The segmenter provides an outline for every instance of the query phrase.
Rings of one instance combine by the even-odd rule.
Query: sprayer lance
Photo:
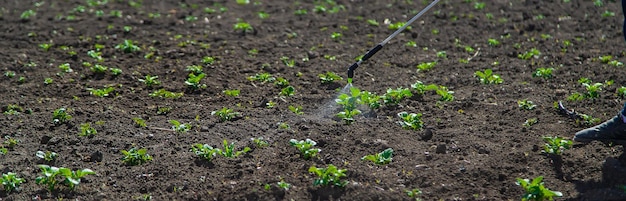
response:
[[[427,11],[436,4],[440,0],[435,0],[418,13],[401,27],[384,40],[376,46],[368,51],[365,55],[356,62],[350,66],[349,66],[347,74],[348,74],[348,83],[352,83],[352,79],[354,75],[354,71],[358,68],[360,64],[370,58],[376,53],[382,49],[385,44],[404,30],[411,24],[420,17]]]

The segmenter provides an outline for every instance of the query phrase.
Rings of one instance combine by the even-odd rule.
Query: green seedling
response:
[[[121,50],[125,53],[131,53],[136,52],[141,50],[141,48],[133,43],[135,42],[131,40],[124,40],[123,43],[119,44],[115,46],[115,49]]]
[[[182,123],[176,120],[169,120],[170,124],[172,124],[171,129],[179,133],[185,133],[189,131],[192,127],[192,125],[188,123]]]
[[[386,93],[382,96],[383,102],[386,105],[396,105],[406,98],[409,98],[413,96],[412,91],[411,93],[410,89],[400,87],[396,89],[395,90],[390,88],[389,89],[388,88]]]
[[[493,46],[497,46],[501,44],[497,39],[489,38],[488,41],[488,45]]]
[[[405,194],[406,193],[408,197],[415,199],[416,201],[420,201],[421,200],[418,196],[422,194],[422,191],[418,189],[413,189],[411,190],[405,190]]]
[[[553,137],[549,137],[545,136],[547,137],[543,137],[543,140],[547,142],[546,143],[544,147],[544,151],[549,154],[560,155],[562,151],[562,150],[571,148],[573,143],[571,140],[567,140],[557,136]]]
[[[476,10],[480,10],[484,9],[484,8],[486,4],[487,3],[481,2],[474,2],[474,7]]]
[[[4,73],[5,76],[9,78],[12,78],[17,74],[13,71],[8,71]]]
[[[19,115],[22,111],[23,113],[24,109],[18,105],[14,104],[10,104],[6,106],[4,111],[3,114],[8,115]]]
[[[295,65],[295,59],[291,59],[288,57],[284,56],[279,59],[284,63],[282,64],[284,64],[288,67],[294,67]]]
[[[305,15],[309,12],[307,10],[303,9],[299,9],[295,11],[294,10],[294,15]]]
[[[188,79],[185,82],[186,85],[192,90],[196,90],[201,88],[205,88],[208,86],[205,84],[200,84],[200,82],[206,75],[203,73],[201,73],[197,75],[191,73],[188,75]]]
[[[148,88],[152,88],[154,86],[159,85],[162,83],[158,80],[158,76],[153,76],[147,75],[146,74],[145,79],[139,79],[137,80],[145,84]]]
[[[39,44],[39,47],[43,50],[47,52],[53,45],[50,43],[41,43],[43,44]]]
[[[621,98],[626,98],[626,88],[625,86],[621,86],[617,88],[616,91],[616,95]]]
[[[330,185],[340,187],[344,187],[349,183],[346,181],[341,181],[341,178],[346,176],[347,169],[339,169],[335,166],[331,164],[327,166],[329,167],[323,168],[318,168],[314,166],[310,167],[308,171],[310,172],[308,173],[314,173],[318,178],[314,181],[313,185],[316,186],[328,186]]]
[[[113,76],[118,76],[122,74],[122,70],[118,68],[110,68],[110,71]]]
[[[292,138],[289,142],[290,145],[296,147],[301,153],[303,158],[305,159],[309,159],[313,157],[316,157],[319,152],[321,152],[321,149],[317,148],[313,148],[317,143],[311,139],[301,140],[300,141],[293,139]]]
[[[399,22],[395,23],[391,23],[388,25],[388,29],[393,30],[397,30],[401,28],[401,27],[405,25],[405,22]],[[405,30],[411,30],[412,28],[411,26],[407,26]]]
[[[362,104],[361,97],[361,92],[358,88],[354,87],[350,88],[350,95],[346,94],[342,94],[336,99],[335,100],[336,103],[342,106],[343,109],[344,110],[335,115],[342,119],[345,123],[346,124],[350,124],[355,121],[353,117],[361,113],[361,111],[357,109],[356,109],[359,104]]]
[[[432,61],[434,62],[429,62],[421,63],[417,65],[418,70],[422,71],[426,71],[431,69],[434,68],[437,63],[436,61]]]
[[[260,12],[257,12],[257,16],[261,19],[267,19],[271,16],[266,12],[262,11],[258,11]]]
[[[281,96],[288,96],[286,97],[293,96],[295,93],[295,88],[292,86],[286,86],[288,87],[284,87],[279,94]]]
[[[271,100],[266,103],[266,108],[274,108],[275,107],[277,103]]]
[[[37,151],[36,154],[37,157],[42,159],[48,162],[51,162],[55,160],[58,156],[58,154],[54,152],[48,151],[45,152],[41,151]]]
[[[373,109],[377,109],[380,107],[380,103],[381,97],[372,92],[365,91],[361,91],[360,96],[361,103],[366,105],[370,108]]]
[[[593,117],[589,115],[584,114],[580,114],[580,115],[582,119],[578,119],[576,120],[576,124],[582,127],[586,127],[595,125],[599,123],[600,123],[600,119],[598,118]]]
[[[240,90],[238,89],[234,89],[232,90],[224,90],[223,92],[226,96],[235,97],[239,96],[240,92]]]
[[[409,41],[405,43],[405,46],[412,47],[417,47],[417,43],[414,41]]]
[[[149,94],[149,96],[154,97],[169,98],[176,99],[181,97],[185,94],[182,92],[177,93],[175,92],[171,92],[164,89],[160,89],[155,91],[154,92]]]
[[[87,88],[85,89],[91,93],[89,94],[91,94],[98,97],[106,97],[110,95],[110,93],[114,91],[116,89],[113,87],[104,87],[106,88],[98,89],[91,88]]]
[[[2,146],[0,146],[0,155],[4,155],[8,153],[8,149]]]
[[[44,80],[44,84],[47,85],[52,84],[54,80],[53,79],[48,77],[49,78],[45,78]]]
[[[275,85],[282,88],[289,86],[290,84],[288,80],[282,77],[278,77],[274,82],[274,86]]]
[[[393,149],[392,148],[388,148],[381,152],[376,154],[371,155],[367,155],[361,158],[361,160],[368,160],[378,165],[384,165],[390,163],[392,160],[393,153]]]
[[[528,127],[530,127],[538,122],[538,119],[536,118],[530,118],[526,120],[525,121],[523,124],[523,126]]]
[[[36,12],[30,9],[28,10],[27,10],[21,13],[20,18],[23,20],[29,20],[32,16],[36,16]]]
[[[539,55],[541,55],[541,52],[535,48],[531,48],[530,50],[522,54],[518,54],[518,58],[526,60],[528,60],[532,58],[538,59]]]
[[[289,106],[288,107],[289,110],[297,115],[301,115],[305,113],[302,110],[302,106],[295,106],[291,105]]]
[[[86,136],[88,137],[97,134],[97,130],[96,129],[92,127],[90,123],[84,123],[80,124],[80,131],[79,136],[85,137]]]
[[[9,193],[15,190],[19,190],[19,186],[25,181],[23,178],[19,178],[15,173],[9,172],[5,174],[3,173],[1,179],[0,177],[0,182],[2,185],[5,192],[5,193]]]
[[[422,114],[420,113],[414,114],[416,113],[401,112],[397,114],[402,120],[402,121],[397,122],[405,129],[416,130],[420,130],[423,128],[424,124],[422,120],[421,119]]]
[[[246,33],[254,31],[253,27],[249,24],[250,23],[245,22],[239,18],[236,20],[238,21],[233,27],[233,28],[235,31],[239,31],[243,33]]]
[[[93,73],[101,75],[106,73],[109,68],[106,66],[98,64],[96,64],[91,67],[90,68],[90,69]]]
[[[211,115],[217,115],[219,118],[221,122],[234,120],[233,119],[240,115],[240,113],[238,112],[234,112],[234,110],[226,107],[216,111],[211,112]]]
[[[602,91],[602,87],[605,86],[601,83],[592,83],[594,84],[586,83],[582,83],[583,87],[588,91],[584,94],[586,98],[588,98],[595,99],[599,97],[599,92]]]
[[[524,100],[519,100],[517,101],[518,105],[519,108],[523,110],[533,110],[536,106],[533,102],[526,99],[522,99]]]
[[[89,169],[85,169],[74,171],[67,168],[61,167],[54,167],[46,165],[38,165],[42,171],[43,175],[36,178],[36,184],[43,184],[47,186],[49,191],[54,191],[56,185],[60,183],[66,185],[70,190],[74,190],[76,186],[80,184],[82,178],[88,175],[96,174],[95,172]],[[61,181],[60,179],[56,177],[61,177]]]
[[[61,75],[65,73],[70,73],[74,71],[71,68],[69,63],[63,63],[65,64],[61,64],[57,67],[60,69],[61,69],[61,73],[60,73]]]
[[[210,162],[221,150],[214,148],[211,146],[207,144],[201,144],[197,143],[199,144],[194,144],[191,149],[191,151],[195,153],[196,155],[197,156]]]
[[[5,141],[3,143],[7,148],[12,149],[16,146],[17,146],[20,141],[19,140],[9,136],[5,136]]]
[[[186,67],[186,71],[190,72],[190,73],[195,75],[199,75],[204,73],[203,71],[203,67],[199,65],[191,65]]]
[[[259,137],[257,138],[251,138],[252,142],[254,143],[257,148],[264,148],[269,146],[269,144],[267,140],[266,141],[263,137]]]
[[[486,69],[482,72],[480,71],[476,71],[474,76],[478,77],[479,81],[484,84],[499,84],[503,82],[502,78],[500,78],[500,76],[496,74],[493,74],[492,69]]]
[[[53,113],[53,122],[55,125],[62,124],[70,120],[71,120],[72,116],[68,114],[65,108],[58,108],[60,109],[56,109]]]
[[[289,189],[291,186],[292,185],[288,183],[283,180],[280,181],[275,184],[280,188],[286,191],[289,190]]]
[[[274,82],[275,80],[275,78],[269,73],[263,73],[259,74],[257,73],[256,75],[248,77],[247,79],[251,81],[258,81],[263,83],[268,82]]]
[[[121,150],[122,154],[124,155],[122,159],[122,162],[126,164],[131,166],[140,165],[147,162],[152,160],[154,158],[148,154],[146,149],[138,149],[134,147],[128,150]]]
[[[552,68],[539,68],[531,75],[534,77],[538,77],[546,79],[552,78],[553,76],[553,71],[556,69]]]
[[[209,56],[204,56],[201,60],[201,62],[205,65],[211,65],[217,60],[213,57]]]
[[[234,143],[230,143],[230,145],[226,139],[224,139],[223,144],[223,150],[219,150],[218,154],[228,158],[235,158],[242,154],[249,152],[252,149],[248,147],[244,147],[244,149],[240,151],[235,151],[235,147]]]
[[[608,10],[607,10],[603,12],[601,16],[604,17],[614,17],[615,15],[615,13]]]
[[[611,60],[613,61],[609,61],[608,64],[615,67],[619,67],[625,65],[621,62],[616,60]]]
[[[379,23],[374,19],[368,19],[367,22],[369,25],[375,26],[379,26]]]
[[[533,179],[532,182],[528,179],[524,179],[518,178],[516,184],[522,187],[525,191],[522,197],[522,201],[540,201],[553,200],[555,196],[560,197],[562,196],[562,193],[557,191],[552,191],[545,187],[542,181],[544,176],[540,176]]]
[[[343,35],[341,33],[337,32],[333,32],[331,35],[331,39],[336,40],[342,39],[341,38]]]
[[[147,127],[146,120],[143,119],[139,117],[133,117],[132,119],[135,124],[136,127],[140,127],[144,128]]]
[[[338,75],[333,72],[329,71],[328,71],[324,74],[318,74],[318,76],[320,79],[322,84],[325,84],[332,83],[337,80],[341,80],[343,79],[342,77]]]

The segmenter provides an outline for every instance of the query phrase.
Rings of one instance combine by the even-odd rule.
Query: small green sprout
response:
[[[331,35],[331,39],[335,40],[339,40],[343,35],[341,33],[337,32],[333,32]]]
[[[361,91],[360,96],[361,103],[366,105],[370,108],[373,109],[377,109],[381,106],[380,105],[381,96],[379,96],[374,93],[366,91]]]
[[[402,120],[402,121],[397,122],[405,129],[416,130],[420,130],[423,128],[424,124],[422,120],[421,119],[422,114],[420,113],[414,114],[416,113],[401,112],[397,114]]]
[[[405,43],[405,46],[412,47],[417,47],[417,43],[414,41],[409,41]]]
[[[6,71],[4,74],[5,76],[9,78],[12,78],[17,74],[13,71]]]
[[[318,76],[323,84],[333,83],[336,80],[340,80],[344,79],[342,77],[338,75],[333,72],[329,71],[325,72],[327,73],[322,74],[318,74]]]
[[[391,23],[388,25],[388,29],[393,30],[397,30],[401,28],[401,27],[405,25],[405,22],[399,22],[395,23]],[[411,30],[412,28],[411,26],[407,26],[406,29],[407,30]]]
[[[203,66],[197,65],[190,65],[188,66],[187,66],[185,70],[191,73],[192,74],[197,75],[205,73],[203,71]]]
[[[6,136],[5,137],[6,141],[3,142],[4,146],[5,144],[7,148],[12,149],[20,142],[19,140],[12,137]]]
[[[376,154],[371,155],[367,155],[361,158],[361,160],[368,160],[378,165],[384,165],[390,163],[392,160],[393,153],[393,149],[392,148],[388,148],[381,152]]]
[[[290,59],[289,57],[283,56],[280,59],[283,63],[284,64],[288,67],[294,67],[295,65],[295,59]]]
[[[552,68],[540,68],[536,69],[535,73],[532,74],[533,77],[538,77],[546,79],[552,78],[553,76],[553,71],[556,69]]]
[[[281,96],[293,96],[295,93],[295,88],[292,86],[286,86],[288,87],[284,87],[279,94]]]
[[[232,90],[224,90],[223,92],[226,96],[235,97],[239,96],[240,92],[240,90],[238,89],[234,89]]]
[[[291,188],[291,184],[288,183],[283,180],[282,180],[278,182],[277,183],[276,185],[280,188],[286,191],[289,190],[290,186]]]
[[[3,114],[8,115],[19,115],[20,113],[24,111],[24,109],[18,105],[14,104],[10,104],[8,105],[7,105],[3,113]]]
[[[600,121],[600,119],[598,118],[593,117],[589,115],[584,114],[580,114],[580,115],[582,118],[583,119],[578,119],[576,120],[576,124],[580,126],[586,127],[598,124]]]
[[[435,91],[440,97],[439,101],[441,101],[450,102],[454,100],[454,91],[449,90],[447,87],[443,86],[440,86],[436,87]],[[431,90],[435,85],[432,84],[427,86],[427,90]]]
[[[16,174],[11,172],[7,172],[6,174],[3,173],[1,179],[0,177],[0,182],[2,185],[5,192],[5,193],[9,193],[15,190],[19,190],[19,186],[25,181],[23,178],[19,178]]]
[[[483,2],[475,2],[474,5],[474,7],[476,10],[480,10],[484,9],[485,5],[487,4]]]
[[[48,162],[51,162],[55,160],[58,156],[58,154],[54,152],[48,151],[45,152],[41,151],[37,151],[36,154],[37,157],[42,159]]]
[[[201,62],[205,65],[212,65],[215,61],[216,59],[214,57],[208,56],[204,56],[201,60]]]
[[[412,92],[409,90],[411,89],[405,88],[400,87],[396,89],[395,90],[390,88],[386,90],[388,91],[382,96],[383,101],[385,105],[396,105],[406,98],[409,98],[413,96]]]
[[[626,88],[625,86],[621,86],[617,88],[616,91],[616,95],[621,98],[626,98]]]
[[[224,139],[223,144],[223,150],[221,150],[217,153],[225,157],[231,158],[235,158],[242,154],[249,152],[252,149],[248,147],[244,147],[244,149],[240,151],[235,151],[235,147],[234,143],[230,143],[230,145],[226,139]]]
[[[537,59],[541,53],[540,51],[535,48],[531,48],[530,50],[522,54],[518,54],[518,58],[526,60],[533,58]]]
[[[358,88],[354,87],[350,88],[350,94],[346,94],[344,93],[340,95],[339,96],[335,101],[338,104],[342,106],[343,109],[344,110],[335,115],[342,119],[345,123],[346,124],[350,124],[355,121],[353,117],[361,113],[361,111],[357,109],[357,106],[362,103],[361,99],[361,92]]]
[[[106,66],[98,64],[94,64],[96,65],[93,65],[90,69],[93,73],[101,75],[106,73],[109,68]]]
[[[271,100],[266,103],[266,108],[272,108],[276,106],[276,102],[275,102]]]
[[[263,137],[260,137],[256,138],[251,138],[252,142],[257,146],[255,147],[262,148],[269,146],[269,144]]]
[[[104,87],[106,88],[99,89],[87,88],[86,90],[90,92],[90,94],[91,94],[98,97],[105,97],[110,96],[108,95],[116,89],[113,87]]]
[[[222,109],[215,111],[211,112],[211,115],[216,115],[221,119],[219,120],[223,122],[226,121],[230,121],[240,115],[240,113],[238,112],[234,112],[234,110],[226,107],[223,107]]]
[[[528,127],[530,127],[538,122],[538,119],[536,118],[530,118],[526,120],[525,121],[523,124],[523,126]]]
[[[274,82],[276,79],[269,73],[263,73],[259,74],[257,73],[256,75],[248,77],[247,79],[251,81],[258,81],[263,83],[268,82]]]
[[[143,119],[139,117],[133,117],[132,119],[135,124],[136,127],[140,127],[144,128],[147,127],[146,120]]]
[[[615,67],[619,67],[625,65],[621,62],[616,60],[611,60],[613,61],[609,61],[608,64]]]
[[[604,17],[614,17],[615,15],[615,13],[608,10],[607,10],[603,12],[601,16]]]
[[[488,40],[488,44],[491,46],[497,46],[501,44],[497,39],[489,38]]]
[[[149,96],[154,97],[169,98],[176,99],[181,97],[185,94],[182,92],[177,93],[175,92],[171,92],[164,89],[160,89],[155,91],[154,92],[149,94]]]
[[[374,19],[368,19],[367,22],[369,25],[375,26],[379,26],[379,23]]]
[[[140,165],[147,162],[152,160],[154,158],[148,154],[146,149],[138,149],[134,147],[128,150],[121,150],[121,151],[124,156],[121,161],[126,164],[131,166]]]
[[[39,176],[35,180],[37,184],[43,184],[48,186],[48,191],[54,191],[56,184],[60,183],[66,185],[70,190],[74,190],[76,186],[80,184],[81,180],[84,176],[95,174],[95,172],[89,169],[85,169],[73,171],[67,168],[61,167],[53,167],[46,165],[38,165],[42,171],[43,176]],[[62,180],[57,180],[58,175],[62,177]]]
[[[308,173],[314,173],[318,178],[314,181],[313,185],[316,186],[328,186],[330,185],[339,187],[343,187],[347,185],[349,183],[346,181],[341,181],[341,177],[346,177],[346,174],[347,170],[345,169],[339,169],[335,166],[331,164],[327,166],[329,167],[323,168],[318,168],[314,166],[310,167],[308,171],[310,172]]]
[[[289,106],[288,107],[289,110],[297,115],[301,115],[305,113],[302,110],[302,106],[295,106],[291,105]]]
[[[252,31],[254,30],[252,26],[249,23],[245,22],[239,18],[236,20],[238,21],[233,27],[233,28],[235,31],[239,31],[243,33],[253,32]]]
[[[97,130],[96,129],[92,127],[90,123],[83,123],[81,124],[80,125],[80,131],[79,136],[85,137],[85,136],[89,137],[94,135],[97,134]]]
[[[53,122],[55,125],[62,124],[70,120],[71,120],[72,116],[68,114],[65,108],[58,108],[60,109],[56,109],[53,113]]]
[[[123,71],[121,69],[117,68],[111,68],[109,69],[111,73],[113,76],[117,76],[121,75]]]
[[[44,84],[47,85],[52,84],[53,83],[53,79],[48,77],[49,78],[45,78],[44,80]]]
[[[208,86],[205,84],[200,84],[200,81],[207,75],[203,73],[196,75],[192,73],[191,72],[188,76],[188,78],[185,82],[185,83],[191,90],[195,90],[203,88],[205,88]]]
[[[278,77],[274,82],[274,86],[275,85],[282,88],[282,87],[286,87],[289,86],[289,81],[286,79],[282,77]]]
[[[293,14],[298,15],[305,15],[309,12],[305,9],[299,9],[293,12],[295,13]]]
[[[119,44],[115,46],[115,49],[121,50],[125,53],[131,53],[139,51],[141,51],[141,48],[133,43],[135,42],[131,40],[124,40],[123,43]]]
[[[546,143],[544,147],[544,151],[549,154],[560,155],[562,151],[562,150],[571,148],[573,143],[571,140],[567,140],[561,137],[555,136],[557,137],[549,137],[545,136],[547,137],[543,137],[543,140],[547,142]]]
[[[47,52],[53,45],[50,43],[41,43],[43,44],[39,44],[39,47],[45,51]]]
[[[8,149],[2,146],[0,146],[0,155],[4,155],[8,153]]]
[[[292,138],[289,142],[290,145],[296,147],[301,153],[303,158],[305,159],[309,159],[313,157],[316,157],[319,152],[321,152],[321,149],[317,148],[313,148],[317,143],[311,139],[301,140],[300,141],[293,139]]]
[[[158,80],[158,76],[153,76],[147,75],[146,74],[145,79],[139,79],[137,80],[143,83],[149,88],[151,88],[156,85],[160,85],[162,83]]]
[[[257,11],[257,14],[260,19],[268,19],[270,16],[268,13],[263,11],[259,11],[258,13]]]
[[[602,91],[602,87],[605,85],[601,83],[592,83],[594,84],[586,83],[582,83],[583,87],[587,90],[587,93],[584,94],[586,98],[588,98],[595,99],[599,97],[599,92]]]
[[[518,105],[519,108],[523,110],[533,110],[536,106],[533,102],[526,99],[522,99],[524,100],[519,100],[517,101]]]
[[[556,191],[552,191],[545,187],[542,181],[544,176],[540,176],[533,179],[532,182],[528,179],[524,179],[518,178],[516,184],[522,187],[525,191],[522,197],[522,201],[536,201],[553,200],[553,196],[561,197],[563,193]]]
[[[426,71],[431,69],[434,68],[437,63],[438,62],[434,61],[432,62],[427,62],[421,63],[417,65],[418,70],[422,71]]]
[[[447,58],[447,52],[445,51],[438,51],[436,54],[437,57],[440,58]]]
[[[598,7],[602,7],[603,5],[603,4],[602,0],[595,0],[593,1],[594,5],[594,6]]]
[[[20,18],[23,20],[29,20],[32,16],[36,16],[36,12],[32,10],[28,9],[30,10],[27,10],[21,13]]]
[[[182,123],[176,120],[169,120],[170,124],[172,124],[172,125],[171,129],[179,133],[185,133],[189,131],[192,127],[192,125],[188,123]]]
[[[207,144],[201,144],[197,143],[197,144],[192,145],[191,151],[195,153],[196,155],[197,156],[210,162],[220,151],[220,150],[211,146]]]
[[[422,191],[418,189],[413,189],[411,190],[405,190],[405,194],[406,193],[408,197],[413,198],[417,201],[420,201],[421,200],[418,196],[422,194]]]
[[[503,82],[502,77],[501,79],[499,75],[493,73],[491,69],[486,69],[482,72],[480,71],[476,71],[474,76],[478,77],[479,81],[484,84],[499,84]]]

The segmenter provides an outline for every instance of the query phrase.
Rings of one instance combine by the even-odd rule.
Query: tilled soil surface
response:
[[[412,200],[405,191],[419,188],[422,200],[519,200],[525,191],[516,184],[516,178],[532,179],[543,175],[546,188],[562,192],[565,200],[625,200],[626,172],[622,146],[595,142],[585,145],[578,144],[558,156],[545,154],[543,136],[559,136],[570,140],[575,132],[588,126],[558,113],[553,104],[561,99],[566,107],[604,121],[616,115],[625,100],[616,93],[626,79],[625,66],[611,65],[623,60],[625,45],[622,33],[621,4],[613,1],[516,0],[464,1],[443,0],[355,71],[354,86],[383,96],[389,88],[410,88],[416,81],[444,86],[455,93],[453,102],[441,102],[433,90],[402,101],[396,106],[384,105],[374,110],[363,108],[353,124],[347,125],[335,117],[337,106],[334,101],[346,84],[345,69],[359,56],[391,34],[388,23],[405,22],[430,2],[424,1],[284,1],[254,1],[242,6],[233,1],[119,1],[15,1],[1,0],[0,6],[0,68],[2,73],[14,72],[15,76],[0,76],[1,134],[5,143],[14,138],[20,141],[0,157],[1,173],[13,172],[26,180],[16,192],[0,191],[0,200],[288,200]],[[35,181],[41,174],[39,163],[75,170],[89,168],[97,173],[83,178],[74,191],[60,184],[52,192]],[[234,143],[237,151],[249,146],[251,151],[234,158],[216,157],[208,163],[190,151],[192,144],[199,143],[221,148],[224,140]],[[345,188],[313,186],[316,176],[308,172],[310,166],[325,167],[331,164],[346,170]],[[295,89],[294,96],[280,96],[282,87],[247,79],[262,72],[286,79]],[[144,147],[154,160],[135,166],[124,165],[121,150]],[[598,98],[573,101],[567,99],[574,93],[587,93],[578,80],[584,77],[603,85]],[[307,160],[289,143],[290,139],[304,140],[313,139],[321,150],[319,156]],[[397,112],[422,113],[424,129],[416,131],[401,129]],[[199,82],[205,86],[193,91],[185,83],[192,65],[202,66],[206,76]],[[393,148],[393,161],[387,165],[376,165],[360,158]],[[502,84],[481,84],[473,73],[490,68],[503,79]],[[227,107],[242,115],[224,123],[211,112]],[[64,123],[53,123],[53,111],[65,107],[72,118]],[[158,89],[185,93],[181,98],[163,98],[149,96]],[[317,74],[334,72],[345,78],[324,85]],[[121,74],[95,73],[88,67],[97,65],[121,69]],[[191,124],[190,131],[182,133],[172,131],[170,120]],[[51,151],[59,154],[56,160],[47,162],[36,157],[36,151]],[[554,68],[553,77],[546,79],[532,76],[538,68]],[[98,133],[89,137],[78,136],[83,123],[89,123]],[[141,50],[126,52],[117,47],[130,39]],[[517,103],[525,98],[537,105],[533,110],[521,110]],[[239,20],[249,23],[254,29],[244,32],[232,28]],[[139,80],[155,75],[162,84],[149,87]],[[107,97],[94,96],[92,89],[115,88]],[[541,54],[526,60],[517,57],[535,47]],[[433,69],[417,71],[416,65],[427,62],[437,62]],[[250,138],[266,139],[270,146],[259,148]],[[240,89],[239,97],[226,96],[224,90]],[[132,118],[144,118],[147,127],[136,126]],[[289,106],[303,107],[300,116],[289,110]],[[58,66],[68,63],[73,72],[63,72]],[[281,180],[292,185],[288,190],[277,187]],[[216,59],[211,65],[201,62],[207,55]],[[538,123],[527,127],[522,124],[534,117]],[[602,62],[601,56],[612,56],[613,63]],[[489,45],[488,39],[497,39],[500,45]],[[12,106],[19,106],[15,114],[10,114]],[[263,20],[260,12],[270,15]],[[41,44],[51,44],[46,51]]]

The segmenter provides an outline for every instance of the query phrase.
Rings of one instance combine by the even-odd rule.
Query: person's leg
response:
[[[613,118],[593,127],[582,130],[576,133],[573,139],[575,141],[584,143],[594,141],[594,140],[606,142],[613,142],[618,144],[622,144],[626,145],[626,102],[621,111]]]

